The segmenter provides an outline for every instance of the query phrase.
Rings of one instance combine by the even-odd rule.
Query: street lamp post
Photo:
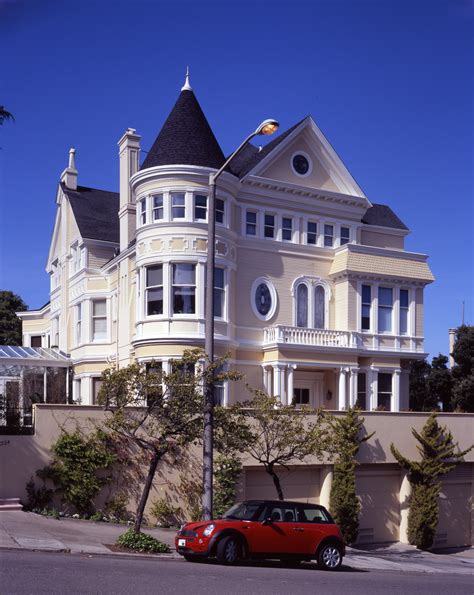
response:
[[[219,177],[234,159],[256,135],[271,135],[280,127],[276,120],[268,119],[261,123],[257,129],[245,139],[242,143],[231,155],[216,173],[210,174],[209,179],[208,220],[208,237],[206,277],[205,324],[205,350],[208,363],[212,363],[214,359],[214,291],[215,257],[215,212],[216,184]],[[207,378],[205,389],[204,427],[203,446],[203,520],[211,520],[213,510],[213,442],[214,414],[214,385],[212,372]]]

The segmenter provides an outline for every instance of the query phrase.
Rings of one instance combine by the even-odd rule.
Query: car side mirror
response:
[[[264,526],[265,526],[272,523],[272,519],[269,517],[265,519],[264,519],[261,524]]]

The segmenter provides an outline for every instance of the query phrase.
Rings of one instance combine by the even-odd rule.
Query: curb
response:
[[[25,551],[47,553],[63,553],[73,555],[102,556],[100,557],[131,558],[159,559],[180,560],[184,559],[178,554],[173,552],[166,554],[162,553],[158,554],[154,554],[142,552],[100,552],[92,552],[85,550],[72,550],[69,548],[60,548],[56,549],[48,548],[31,548],[19,546],[18,547],[0,546],[0,551],[10,551],[12,552]]]

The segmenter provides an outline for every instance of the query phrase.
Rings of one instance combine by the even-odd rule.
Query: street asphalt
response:
[[[9,551],[22,554],[21,550],[75,554],[84,554],[120,558],[149,559],[150,555],[144,554],[113,552],[106,546],[114,544],[120,534],[127,530],[127,526],[62,518],[58,520],[23,511],[0,511],[0,560],[2,564]],[[390,571],[398,573],[424,573],[436,575],[453,574],[474,578],[474,548],[465,548],[442,553],[422,552],[411,546],[398,543],[384,545],[348,548],[344,563],[346,568],[363,571]],[[174,550],[175,530],[154,528],[144,530],[170,546],[172,553],[153,557],[154,561],[160,560],[166,562],[182,560]],[[474,589],[468,593],[474,593]]]

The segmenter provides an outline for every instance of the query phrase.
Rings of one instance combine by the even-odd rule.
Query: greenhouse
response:
[[[56,350],[36,347],[6,346],[0,346],[0,434],[13,433],[27,433],[31,431],[33,426],[33,405],[37,403],[49,403],[64,404],[71,403],[71,376],[70,371],[71,363],[69,358]]]

